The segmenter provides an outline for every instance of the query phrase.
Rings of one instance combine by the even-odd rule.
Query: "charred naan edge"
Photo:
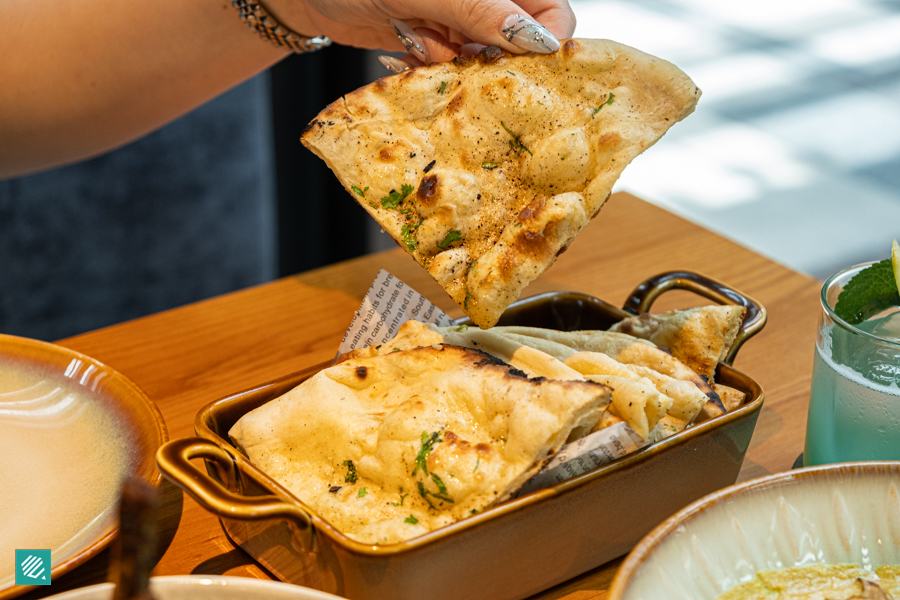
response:
[[[743,405],[746,398],[746,394],[734,388],[722,384],[714,383],[712,386],[713,388],[719,396],[726,410],[730,412]]]
[[[730,305],[716,305],[699,307],[656,314],[648,313],[624,319],[609,329],[651,341],[658,346],[668,349],[672,354],[699,374],[713,381],[716,366],[729,352],[742,323],[746,310],[744,306]]]
[[[416,68],[380,80],[348,94],[325,108],[304,131],[300,140],[328,164],[354,199],[441,284],[477,325],[485,329],[495,323],[506,306],[564,250],[599,211],[626,165],[660,138],[674,124],[693,111],[701,91],[674,64],[608,40],[565,39],[560,51],[549,55],[531,54],[514,56],[493,46],[478,55]]]
[[[576,426],[597,421],[609,402],[609,390],[602,385],[585,381],[558,381],[530,377],[484,352],[453,346],[428,346],[373,357],[350,359],[319,372],[293,390],[243,416],[228,433],[254,464],[289,490],[314,513],[351,538],[367,544],[388,544],[410,539],[452,523],[504,501],[554,456]]]
[[[706,419],[726,413],[719,397],[703,376],[699,375],[673,356],[650,342],[620,332],[600,331],[591,330],[566,332],[530,327],[494,327],[493,331],[503,334],[516,334],[549,340],[580,351],[598,352],[606,355],[621,363],[646,367],[675,379],[692,382],[705,394],[707,398],[700,416]]]

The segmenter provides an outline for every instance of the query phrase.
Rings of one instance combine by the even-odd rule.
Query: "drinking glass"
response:
[[[834,308],[840,293],[850,279],[872,263],[866,263],[840,271],[826,281],[821,292],[821,310],[819,316],[803,462],[804,466],[859,460],[900,460],[900,308],[892,307],[857,325],[847,323],[835,314]]]

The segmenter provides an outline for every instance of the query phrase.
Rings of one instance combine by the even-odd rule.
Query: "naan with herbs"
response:
[[[437,344],[376,356],[347,359],[314,375],[291,391],[243,416],[228,434],[254,464],[294,494],[304,504],[350,538],[368,544],[388,544],[406,540],[450,524],[504,501],[553,457],[575,428],[583,429],[596,422],[609,403],[609,389],[597,383],[530,378],[522,372],[481,351]]]
[[[675,124],[693,111],[701,92],[685,74],[671,63],[609,40],[570,39],[555,54],[512,55],[496,47],[485,48],[479,55],[412,69],[374,82],[340,98],[320,113],[304,131],[301,141],[328,164],[354,199],[433,276],[480,328],[493,326],[505,308],[566,249],[600,209],[624,168]]]

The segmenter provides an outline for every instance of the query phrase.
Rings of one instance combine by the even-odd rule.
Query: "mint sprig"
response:
[[[900,293],[894,278],[892,264],[890,258],[873,264],[857,273],[847,284],[839,295],[834,311],[841,319],[850,324],[856,325],[892,306],[900,306]]]

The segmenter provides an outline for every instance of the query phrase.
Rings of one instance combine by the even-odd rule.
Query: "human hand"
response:
[[[575,16],[566,0],[411,0],[270,0],[271,7],[287,25],[306,35],[326,35],[336,42],[359,47],[410,51],[404,60],[412,65],[448,60],[463,53],[472,52],[482,45],[496,45],[512,53],[532,52],[551,53],[559,48],[558,38],[571,37],[575,27]],[[407,65],[400,64],[395,67],[401,69]]]

